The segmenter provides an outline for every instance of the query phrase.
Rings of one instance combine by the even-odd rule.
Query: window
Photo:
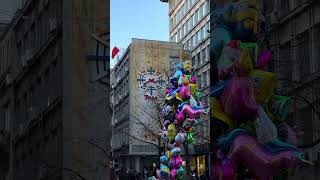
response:
[[[309,42],[309,34],[307,30],[306,32],[298,36],[297,39],[296,58],[297,62],[299,65],[298,69],[300,70],[299,76],[300,80],[302,80],[307,77],[311,73],[310,69],[311,64],[310,61]]]
[[[197,66],[201,66],[202,62],[201,64],[201,58],[200,51],[196,56],[197,62]]]
[[[196,18],[195,20],[195,15],[194,13],[191,17],[192,21],[191,28],[195,26],[196,22],[195,23]]]
[[[206,50],[208,48],[204,48],[202,51],[203,61],[205,62],[207,57]]]
[[[198,37],[197,33],[193,36],[195,36],[195,46],[197,46],[198,42]]]
[[[198,13],[199,15],[199,9],[195,11],[197,12],[194,13],[195,17],[195,20],[194,27],[196,24],[199,20],[198,17],[199,19]]]

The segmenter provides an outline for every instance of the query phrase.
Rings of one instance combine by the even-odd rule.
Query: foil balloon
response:
[[[184,170],[182,166],[180,166],[180,167],[177,171],[177,179],[179,180],[183,180],[184,179],[183,174],[184,176]]]
[[[164,179],[168,179],[169,177],[170,171],[168,167],[164,165],[161,165],[160,168],[160,177]]]
[[[178,133],[175,138],[175,142],[180,143],[178,144],[183,144],[185,140],[186,134],[184,133]]]
[[[171,157],[168,163],[169,168],[171,169],[175,168],[176,162],[175,163],[175,158]]]
[[[228,153],[227,158],[231,160],[237,164],[244,164],[257,178],[261,179],[265,179],[269,178],[270,179],[280,173],[281,170],[284,169],[296,168],[298,166],[302,164],[302,154],[295,150],[291,150],[281,151],[280,153],[274,154],[268,153],[264,148],[262,144],[261,144],[252,137],[246,134],[240,134],[233,140],[229,154]]]
[[[176,134],[175,125],[174,124],[170,124],[168,127],[168,133],[167,131],[168,137],[168,139],[171,140],[169,141],[174,140]]]
[[[256,102],[253,90],[253,85],[250,79],[251,78],[243,77],[236,77],[231,80],[229,85],[227,86],[222,95],[220,100],[221,102],[221,107],[223,108],[224,112],[228,114],[232,119],[237,121],[255,119],[255,118],[257,114],[257,102]]]
[[[234,127],[234,122],[222,109],[217,99],[213,97],[212,97],[210,101],[211,105],[211,117],[213,117],[227,125],[229,127]]]
[[[196,82],[196,77],[194,76],[193,75],[190,79],[190,84],[195,84]]]
[[[182,86],[181,90],[180,90],[179,94],[182,99],[189,99],[191,95],[190,92],[190,91],[188,87],[189,86]]]
[[[175,180],[177,174],[177,170],[176,169],[172,169],[170,172],[170,180]]]
[[[261,106],[259,106],[258,109],[258,118],[255,122],[257,138],[261,143],[265,143],[270,142],[277,138],[278,136],[277,129],[276,127],[265,112]]]
[[[181,110],[184,114],[189,116],[189,118],[194,119],[199,117],[204,114],[205,114],[205,111],[202,109],[195,110],[193,109],[192,108],[189,104],[185,104],[182,109],[183,110]]]
[[[164,156],[161,156],[160,159],[160,163],[164,163],[162,164],[167,163],[168,163],[168,158],[165,154]]]
[[[262,70],[266,70],[268,63],[272,58],[272,52],[269,50],[264,50],[260,55],[257,61],[257,64],[256,64],[258,68]]]
[[[189,84],[188,85],[190,90],[190,94],[193,95],[195,95],[196,91],[197,93],[198,86],[196,84],[192,83],[191,83]]]
[[[182,158],[180,156],[176,156],[175,159],[176,164],[175,164],[177,169],[181,167],[183,162]]]
[[[184,115],[182,111],[178,111],[176,115],[175,123],[179,125],[179,124],[183,123],[184,119],[185,119]]]
[[[251,70],[250,76],[253,80],[254,81],[254,85],[255,95],[258,102],[264,103],[268,102],[271,97],[272,97],[274,89],[275,89],[277,81],[277,75],[274,73],[263,71],[257,70],[253,70],[252,72]]]
[[[193,134],[191,131],[189,134],[188,132],[188,134],[187,138],[188,136],[187,140],[190,144],[191,143],[194,141]]]
[[[220,162],[217,161],[214,166],[213,173],[213,179],[228,180],[234,180],[236,175],[236,169],[232,163],[231,160],[222,160],[224,161]]]
[[[182,74],[182,71],[181,70],[177,70],[173,76],[173,78],[179,79]]]
[[[176,156],[180,155],[181,151],[181,149],[177,147],[177,148],[172,149],[171,151],[171,155],[172,157],[176,157]]]

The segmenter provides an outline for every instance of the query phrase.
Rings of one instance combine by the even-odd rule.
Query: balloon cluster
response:
[[[178,180],[183,179],[184,169],[182,165],[183,161],[181,157],[181,150],[180,146],[185,143],[191,143],[194,141],[193,134],[195,127],[198,124],[197,119],[202,115],[207,113],[202,102],[202,94],[198,91],[198,87],[196,84],[196,78],[192,74],[191,70],[192,70],[190,62],[186,61],[175,66],[175,72],[167,84],[165,101],[163,107],[162,114],[164,118],[163,127],[160,134],[165,149],[164,154],[160,159],[161,166],[160,169],[160,180],[167,179],[173,180],[178,179]]]
[[[234,179],[240,165],[244,165],[249,175],[259,179],[269,179],[280,174],[282,170],[287,170],[295,168],[303,162],[308,162],[303,159],[301,151],[297,147],[297,139],[300,134],[298,130],[292,128],[284,122],[291,110],[292,112],[290,97],[275,95],[274,92],[277,82],[277,74],[266,71],[268,63],[272,58],[272,52],[268,49],[259,47],[257,41],[257,36],[264,30],[258,25],[266,23],[258,21],[256,0],[238,0],[237,2],[229,4],[217,12],[217,25],[213,32],[212,38],[212,51],[217,67],[217,75],[219,80],[214,87],[211,88],[211,116],[215,121],[216,125],[221,125],[225,131],[218,140],[218,149],[216,153],[216,163],[213,170],[213,178],[218,180],[221,176],[223,180]]]

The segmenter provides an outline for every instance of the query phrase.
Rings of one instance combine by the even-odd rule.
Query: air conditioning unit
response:
[[[120,77],[117,78],[117,84],[120,80]]]
[[[50,20],[49,18],[49,28],[50,32],[52,32],[56,30],[57,28],[57,24],[58,26],[57,20],[55,18],[51,18]]]
[[[128,72],[129,71],[128,67],[125,67],[125,72]]]

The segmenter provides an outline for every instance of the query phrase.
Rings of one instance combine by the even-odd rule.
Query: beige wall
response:
[[[137,81],[139,72],[143,71],[151,67],[155,70],[163,75],[163,80],[168,81],[164,71],[169,72],[170,70],[170,57],[182,57],[183,54],[182,47],[174,43],[161,42],[157,41],[149,41],[143,40],[133,39],[131,46],[130,59],[130,114],[136,116],[152,129],[156,134],[161,127],[158,122],[147,115],[145,112],[146,111],[156,117],[157,112],[151,107],[155,107],[154,101],[144,99],[144,93],[145,91],[139,88],[139,82]],[[130,123],[130,133],[136,137],[140,137],[144,140],[152,142],[157,144],[159,142],[147,139],[142,136],[147,132],[145,131],[141,131],[142,128],[134,123]],[[132,152],[132,145],[139,145],[144,143],[131,139],[130,153],[137,154],[137,152]],[[159,93],[163,93],[165,89],[162,89],[157,91]],[[157,151],[152,153],[157,155]],[[163,100],[160,96],[159,99],[161,101]],[[135,118],[129,117],[133,120]]]

